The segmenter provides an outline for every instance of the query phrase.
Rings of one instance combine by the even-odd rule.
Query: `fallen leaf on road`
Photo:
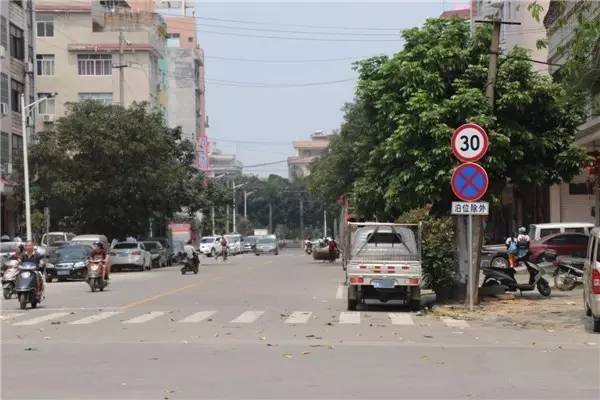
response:
[[[283,354],[283,357],[286,358],[290,359],[294,357],[293,356],[292,354]]]
[[[329,349],[333,350],[335,347],[332,345],[327,346],[329,347]]]
[[[23,350],[25,351],[38,351],[38,349],[36,348],[30,347],[28,347]]]
[[[52,338],[48,336],[45,336],[44,338],[45,340],[49,340]]]
[[[312,353],[310,351],[306,351],[301,354],[306,355],[308,355]]]
[[[426,355],[424,355],[420,358],[423,360],[427,360],[430,358]]]
[[[210,318],[206,320],[209,322],[212,322],[213,320],[214,319]]]
[[[555,331],[552,329],[547,329],[546,331],[550,333],[553,333]]]
[[[74,315],[76,313],[74,312],[70,312],[70,315]],[[99,311],[101,311],[100,309]]]
[[[60,325],[61,323],[61,321],[55,321],[51,322],[51,325]]]
[[[333,326],[333,323],[329,322],[327,323],[326,324],[326,325],[331,326]]]
[[[265,341],[266,340],[266,336],[262,336],[259,338],[261,341]]]
[[[268,346],[266,347],[273,347],[273,345],[269,343],[265,344]]]
[[[158,360],[159,360],[159,358],[155,357],[151,359],[155,361]]]
[[[311,334],[309,335],[304,336],[307,338],[315,338],[315,335]]]
[[[172,322],[175,322],[175,319],[174,318],[170,318],[171,323]]]
[[[425,338],[430,338],[430,339],[434,337],[430,335],[424,335]]]

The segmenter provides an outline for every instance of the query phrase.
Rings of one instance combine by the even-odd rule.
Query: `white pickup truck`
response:
[[[403,300],[413,311],[421,308],[421,285],[423,281],[421,259],[421,225],[413,225],[386,223],[364,222],[359,223],[351,222],[346,225],[344,253],[344,268],[346,272],[346,281],[348,289],[347,304],[348,310],[355,310],[358,304],[363,303],[368,299],[374,299],[384,302],[391,300]]]

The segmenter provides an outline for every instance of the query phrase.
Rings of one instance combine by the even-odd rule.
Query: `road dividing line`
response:
[[[360,324],[360,313],[358,312],[341,312],[339,318],[339,323],[342,324]]]
[[[252,323],[254,322],[264,314],[264,311],[246,311],[230,322],[233,323]]]
[[[469,328],[470,325],[464,320],[455,319],[451,318],[441,318],[444,324],[449,327],[454,328]]]
[[[389,316],[393,325],[402,325],[409,326],[414,325],[414,322],[410,314],[400,313],[388,313]]]
[[[296,311],[291,314],[285,321],[286,324],[306,324],[312,315],[312,312],[310,312]]]
[[[139,324],[147,322],[159,317],[165,314],[165,312],[157,311],[153,311],[125,321],[122,323],[133,324]]]
[[[0,321],[3,321],[12,319],[25,314],[20,313],[15,313],[13,314],[9,314],[0,316]]]
[[[177,322],[182,323],[195,323],[200,322],[207,319],[216,313],[216,311],[202,311],[193,314]]]
[[[35,318],[30,319],[13,324],[13,326],[28,326],[33,325],[44,322],[63,317],[70,314],[67,312],[56,312],[58,313],[53,313],[42,316]]]
[[[343,284],[339,284],[337,288],[336,295],[336,299],[343,299],[344,297],[344,290],[345,288]]]
[[[69,325],[74,325],[91,324],[95,322],[109,318],[115,315],[120,314],[120,312],[114,311],[106,311],[108,312],[103,312],[84,318],[74,321],[69,323]]]

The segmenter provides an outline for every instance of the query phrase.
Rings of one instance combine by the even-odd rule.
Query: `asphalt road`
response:
[[[52,283],[47,286],[47,298],[39,309],[20,311],[16,300],[2,301],[2,374],[1,399],[210,399],[264,398],[275,399],[464,399],[600,399],[600,356],[597,335],[590,333],[587,325],[577,331],[514,329],[488,322],[463,321],[416,314],[396,305],[374,305],[355,313],[346,313],[341,265],[317,262],[295,250],[283,250],[279,256],[236,256],[223,263],[204,258],[199,275],[181,275],[176,267],[148,271],[113,274],[108,291],[92,293],[83,282]]]

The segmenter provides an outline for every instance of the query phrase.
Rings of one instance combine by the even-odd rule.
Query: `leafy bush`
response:
[[[398,223],[410,223],[410,224],[422,222],[422,244],[423,248],[422,257],[424,281],[426,287],[432,289],[437,293],[451,289],[454,281],[453,276],[455,269],[454,232],[454,225],[452,219],[448,217],[437,217],[430,215],[427,209],[423,208],[417,208],[409,211],[401,215],[398,219]]]

